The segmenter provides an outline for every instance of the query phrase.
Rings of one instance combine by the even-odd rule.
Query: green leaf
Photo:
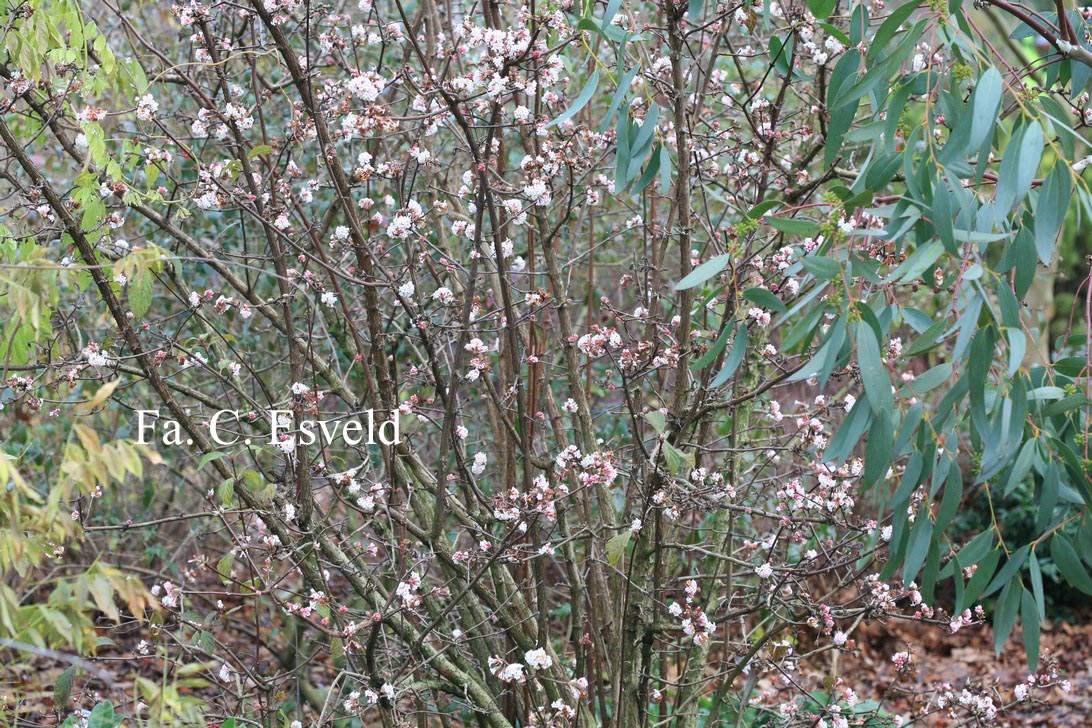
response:
[[[938,240],[931,240],[923,245],[919,245],[915,251],[886,278],[885,283],[897,280],[902,283],[910,283],[916,279],[932,266],[944,251],[944,245]]]
[[[914,0],[903,4],[893,11],[881,25],[870,42],[867,57],[867,65],[871,66],[877,56],[897,34],[899,28],[920,5],[920,1]]]
[[[675,286],[675,290],[684,290],[696,287],[720,273],[727,265],[731,257],[727,254],[720,254],[706,261],[695,268],[679,282]]]
[[[845,418],[823,453],[824,461],[839,467],[851,453],[871,421],[871,410],[867,403],[867,394],[856,402]]]
[[[1015,132],[1007,147],[999,172],[999,178],[995,203],[1001,211],[1006,212],[1027,195],[1041,159],[1044,145],[1044,137],[1042,128],[1038,121],[1032,121]]]
[[[988,135],[992,131],[997,119],[997,113],[1002,95],[1002,80],[999,71],[991,66],[979,79],[971,96],[972,116],[969,141],[966,146],[968,150],[976,150],[980,148]]]
[[[1060,533],[1056,533],[1052,539],[1051,548],[1051,554],[1060,573],[1073,587],[1086,594],[1092,596],[1092,580],[1083,565],[1077,553],[1067,539]]]
[[[227,585],[231,583],[231,576],[233,571],[235,556],[234,552],[228,551],[224,556],[220,558],[217,564],[217,571],[223,584]]]
[[[769,45],[769,56],[774,67],[780,75],[787,77],[792,74],[794,43],[793,36],[787,34],[784,38],[776,36],[770,36]]]
[[[858,360],[862,380],[874,412],[878,413],[892,411],[894,407],[890,376],[883,364],[879,341],[871,326],[861,322],[856,326],[857,350]]]
[[[197,469],[198,472],[202,470],[208,463],[221,458],[229,453],[222,451],[215,451],[203,455],[199,461]]]
[[[275,151],[271,146],[265,145],[258,145],[250,150],[247,155],[248,159],[252,159],[258,156],[271,154]]]
[[[661,145],[659,150],[660,160],[659,168],[660,182],[660,195],[667,196],[670,188],[670,184],[672,169],[670,153],[667,146]]]
[[[663,449],[668,468],[672,475],[677,475],[684,465],[693,467],[694,457],[692,453],[685,453],[668,442],[664,442]]]
[[[937,516],[936,527],[938,531],[943,532],[955,515],[961,502],[963,493],[963,478],[957,463],[952,460]]]
[[[840,105],[842,95],[845,90],[855,85],[861,60],[861,53],[851,51],[842,55],[831,73],[827,91],[827,108],[834,108]],[[847,43],[846,46],[852,46],[852,43]]]
[[[141,320],[149,309],[152,297],[152,290],[153,274],[146,268],[140,268],[129,283],[128,294],[130,307],[135,320]]]
[[[821,384],[825,386],[827,378],[840,357],[847,335],[847,328],[846,324],[847,314],[842,313],[829,327],[822,344],[808,364],[789,377],[788,381],[800,381],[815,376],[821,379]]]
[[[1001,549],[993,549],[977,565],[976,570],[967,585],[964,595],[964,600],[955,607],[957,612],[973,605],[980,596],[986,585],[994,574],[1001,555]],[[962,564],[966,567],[971,564]]]
[[[1026,589],[1021,589],[1021,621],[1027,664],[1030,671],[1035,672],[1038,667],[1040,648],[1040,619],[1036,607],[1035,600]]]
[[[860,101],[860,97],[855,99],[832,110],[830,121],[827,128],[827,140],[824,161],[826,168],[832,166],[837,159],[847,133],[855,117]]]
[[[746,217],[751,220],[760,220],[765,213],[772,209],[783,205],[784,204],[780,199],[772,198],[763,201],[757,204],[746,213]]]
[[[234,482],[234,478],[226,478],[217,488],[217,497],[223,507],[228,508],[234,507],[235,501]]]
[[[691,369],[697,371],[702,369],[712,363],[724,348],[726,344],[732,328],[728,322],[725,323],[717,338],[705,353],[697,360],[691,364]]]
[[[112,705],[109,701],[105,701],[95,706],[90,713],[87,718],[86,728],[116,728],[119,722],[115,717],[114,709]]]
[[[55,682],[53,699],[55,707],[60,710],[65,710],[72,691],[75,678],[76,670],[75,665],[71,665],[59,674]]]
[[[650,185],[659,170],[663,158],[661,145],[658,142],[649,159],[647,166],[641,176],[633,185],[628,192],[636,199]]]
[[[621,0],[609,0],[605,9],[603,19],[603,24],[610,24],[613,19],[619,10],[621,5]]]
[[[1012,578],[1023,566],[1030,551],[1030,545],[1024,545],[1009,556],[1004,566],[999,570],[983,593],[983,596],[988,596],[998,590]]]
[[[808,0],[807,4],[812,13],[815,18],[820,20],[825,19],[831,15],[837,4],[838,0]]]
[[[819,233],[820,228],[819,224],[812,221],[786,218],[771,216],[765,218],[765,222],[775,229],[790,235],[799,236],[813,236]]]
[[[933,324],[911,345],[907,351],[907,356],[913,357],[926,352],[934,348],[939,342],[941,336],[952,323],[944,319],[941,319]]]
[[[606,552],[608,563],[615,567],[620,562],[632,537],[632,532],[628,529],[607,540],[606,548]]]
[[[652,410],[645,414],[644,418],[657,434],[663,434],[666,428],[666,417],[662,411],[658,410]]]
[[[965,567],[977,564],[991,551],[994,533],[992,529],[984,531],[973,538],[959,550],[958,554],[960,566]],[[941,578],[946,578],[952,574],[954,569],[954,563],[950,562],[940,573]]]
[[[802,266],[817,278],[825,280],[832,280],[840,275],[842,271],[841,265],[836,261],[830,258],[808,256],[801,260]]]
[[[865,466],[861,478],[862,487],[869,488],[876,484],[879,480],[888,470],[893,461],[892,452],[894,442],[892,421],[894,414],[889,412],[874,418],[872,424],[866,444],[865,457]],[[861,405],[861,409],[871,411],[869,407]],[[854,404],[854,410],[862,403]]]
[[[763,308],[783,314],[787,312],[787,309],[780,299],[770,291],[762,288],[755,287],[747,289],[743,292],[742,297],[754,303]]]
[[[1004,644],[1013,629],[1020,604],[1020,599],[1023,589],[1017,580],[1013,579],[1006,584],[999,598],[993,621],[995,653],[999,655]]]
[[[574,116],[588,103],[598,87],[599,77],[599,72],[596,68],[592,73],[582,90],[571,106],[564,112],[546,125],[548,127],[556,126],[570,119]]]
[[[731,349],[723,367],[710,384],[710,388],[719,387],[733,375],[743,361],[748,344],[748,330],[746,324],[741,324],[733,340]]]
[[[1038,199],[1035,209],[1035,246],[1039,259],[1044,265],[1048,265],[1054,253],[1056,237],[1065,219],[1072,192],[1072,185],[1069,166],[1057,161],[1053,169],[1044,182],[1039,192]]]
[[[609,128],[625,97],[632,85],[632,82],[635,76],[640,69],[640,65],[638,64],[625,73],[620,81],[606,114],[600,124],[599,131],[601,132]]]
[[[1041,569],[1037,558],[1033,551],[1029,558],[1029,563],[1030,579],[1032,587],[1034,599],[1037,606],[1040,621],[1045,621],[1045,602]]]
[[[928,513],[919,513],[911,533],[905,560],[903,566],[904,585],[908,586],[916,577],[927,556],[932,539],[933,531],[933,523],[928,516]]]

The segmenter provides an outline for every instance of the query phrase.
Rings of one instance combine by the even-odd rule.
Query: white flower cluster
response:
[[[147,122],[152,120],[159,107],[158,103],[150,94],[146,94],[137,100],[136,116],[139,120]]]
[[[91,342],[80,351],[90,367],[100,368],[110,366],[114,360],[99,348],[97,343]]]

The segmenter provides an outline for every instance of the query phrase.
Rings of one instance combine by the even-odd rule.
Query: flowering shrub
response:
[[[1064,680],[1039,653],[1039,625],[1046,617],[1040,562],[1047,554],[1071,586],[1090,594],[1089,319],[1052,342],[1022,303],[1055,250],[1068,210],[1092,214],[1085,169],[1091,51],[1084,13],[1045,14],[990,0],[1023,36],[1050,42],[1042,56],[1013,65],[982,30],[978,7],[947,2],[678,2],[192,1],[0,0],[4,29],[0,302],[3,312],[4,521],[0,626],[22,642],[94,653],[95,613],[127,625],[126,656],[164,672],[103,706],[151,723],[194,724],[241,715],[265,725],[323,724],[344,719],[493,725],[894,725],[940,713],[987,723],[1022,700],[1045,698]],[[799,668],[856,647],[854,634],[869,621],[918,620],[948,633],[990,621],[1000,651],[1019,619],[1031,676],[1013,687],[917,681],[913,650],[889,656],[899,687],[922,692],[915,715],[901,715],[839,674],[824,682]],[[994,522],[964,543],[947,532],[965,497],[1007,497],[1028,484],[1039,494],[1035,535],[1017,540]],[[51,560],[80,576],[45,578]]]

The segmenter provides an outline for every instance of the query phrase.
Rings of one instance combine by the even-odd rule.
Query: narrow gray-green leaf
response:
[[[862,380],[874,412],[878,413],[893,411],[893,399],[890,375],[884,366],[879,342],[871,326],[862,322],[857,327],[857,356]]]
[[[696,267],[687,275],[675,285],[675,290],[683,290],[693,288],[705,282],[721,272],[727,265],[731,257],[726,254],[721,254],[713,257]]]
[[[1092,595],[1092,580],[1081,562],[1080,558],[1074,548],[1064,536],[1059,533],[1054,536],[1051,543],[1051,553],[1058,568],[1064,578],[1075,588],[1088,595]]]
[[[1034,597],[1025,589],[1021,589],[1021,622],[1027,662],[1030,671],[1035,672],[1038,666],[1040,647],[1040,618],[1037,612]]]
[[[1020,597],[1023,590],[1017,579],[1013,579],[1006,584],[998,600],[993,622],[995,652],[999,655],[1004,644],[1011,633],[1014,626],[1020,603]]]
[[[788,311],[783,302],[774,294],[770,291],[763,288],[754,287],[746,290],[742,294],[744,298],[756,304],[761,307],[784,314]]]
[[[967,146],[968,150],[977,150],[992,130],[997,119],[997,113],[1002,95],[1002,80],[999,71],[991,66],[978,80],[971,98],[972,110],[972,119],[970,137]]]
[[[732,347],[724,365],[721,370],[710,384],[711,388],[718,387],[728,380],[735,372],[742,362],[748,345],[748,332],[746,324],[741,324],[737,333],[733,340]]]
[[[836,261],[830,258],[807,256],[800,261],[805,269],[817,278],[825,280],[832,280],[838,276],[842,270],[841,265]]]
[[[1044,182],[1039,192],[1038,200],[1035,210],[1034,226],[1035,230],[1035,246],[1039,259],[1044,265],[1048,265],[1054,253],[1056,236],[1065,219],[1072,191],[1072,183],[1068,164],[1056,163],[1053,169]]]
[[[551,127],[560,124],[570,119],[578,113],[590,100],[597,89],[599,80],[599,72],[596,68],[592,73],[582,90],[571,106],[565,111],[546,126]]]

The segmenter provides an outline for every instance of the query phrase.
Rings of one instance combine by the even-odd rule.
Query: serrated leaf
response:
[[[247,155],[248,159],[253,159],[258,156],[271,154],[275,151],[271,146],[265,145],[257,145],[250,150]]]
[[[672,475],[677,475],[684,465],[692,466],[694,461],[692,453],[685,453],[666,441],[663,445],[665,460]]]
[[[226,478],[217,488],[217,496],[222,506],[226,508],[234,507],[235,503],[234,482],[234,478]]]
[[[226,585],[230,584],[232,580],[231,578],[233,571],[235,557],[234,553],[229,551],[217,562],[217,570],[222,582]]]
[[[133,279],[129,282],[128,293],[129,305],[135,319],[139,320],[143,318],[149,309],[152,297],[154,277],[148,269],[144,268],[136,273]]]
[[[78,408],[80,412],[92,412],[107,401],[120,384],[121,379],[115,379],[105,384],[97,390],[95,394],[86,402],[81,404]],[[84,430],[77,430],[77,434],[83,436]]]
[[[118,724],[112,704],[107,700],[95,706],[87,717],[86,728],[115,728]]]
[[[72,691],[76,674],[76,669],[75,665],[71,665],[60,673],[55,682],[53,699],[55,707],[60,710],[65,710]]]
[[[220,459],[229,453],[222,451],[215,451],[204,454],[200,459],[197,468],[198,472],[204,469],[205,466],[211,462]]]
[[[659,434],[663,434],[666,428],[666,416],[659,410],[652,410],[645,414],[644,418],[653,429],[653,430]]]
[[[632,531],[627,529],[608,540],[606,546],[606,552],[608,563],[615,567],[620,562],[632,537]]]
[[[87,574],[89,592],[99,610],[116,623],[120,623],[121,617],[114,600],[114,590],[108,578],[100,573]]]

